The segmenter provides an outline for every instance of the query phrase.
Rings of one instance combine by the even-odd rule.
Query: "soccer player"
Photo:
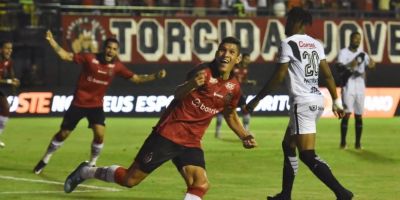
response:
[[[75,54],[68,52],[60,47],[53,37],[51,32],[47,31],[46,38],[51,46],[63,61],[72,61],[82,66],[82,69],[71,105],[64,115],[60,129],[53,137],[43,157],[34,168],[33,173],[40,174],[44,168],[49,162],[51,157],[56,150],[60,148],[82,118],[86,117],[89,122],[89,128],[91,128],[94,136],[91,145],[91,155],[89,165],[95,165],[98,158],[103,147],[103,141],[105,133],[105,117],[103,109],[103,98],[112,80],[116,75],[128,79],[134,83],[141,83],[164,78],[166,74],[165,69],[153,74],[135,74],[124,66],[118,59],[119,42],[113,38],[109,38],[104,41],[103,52],[96,54],[87,53]]]
[[[248,53],[242,53],[242,58],[241,62],[234,67],[234,74],[236,78],[242,86],[245,84],[256,85],[256,80],[252,80],[248,79],[248,72],[249,64],[251,63],[250,56]],[[250,118],[250,113],[249,113],[245,111],[247,110],[243,109],[246,104],[246,95],[242,94],[240,99],[238,105],[241,109],[242,115],[242,121],[243,125],[246,130],[249,130]],[[216,126],[215,137],[220,139],[221,135],[221,131],[223,115],[222,113],[218,113],[216,119]]]
[[[1,86],[0,95],[0,135],[1,135],[9,118],[10,113],[9,110],[9,104],[7,100],[7,96],[3,90],[7,90],[11,86],[15,88],[19,86],[20,82],[15,76],[11,58],[12,53],[13,49],[13,45],[11,41],[5,41],[0,43],[0,82]],[[5,143],[0,140],[0,148],[5,147]]]
[[[261,99],[274,89],[286,78],[286,82],[289,93],[290,101],[290,119],[282,144],[284,158],[282,191],[274,197],[269,196],[268,200],[290,200],[293,182],[298,169],[298,163],[296,155],[296,148],[298,149],[300,158],[318,178],[334,192],[338,200],[347,200],[352,198],[353,194],[341,185],[333,175],[328,165],[319,157],[315,154],[316,130],[316,124],[324,109],[324,100],[318,86],[318,79],[320,72],[324,75],[327,87],[333,100],[333,112],[341,118],[343,113],[336,91],[336,86],[325,57],[323,45],[319,42],[305,33],[307,26],[312,24],[312,17],[310,13],[297,6],[288,12],[285,29],[286,39],[281,42],[278,60],[278,66],[272,77],[254,99],[252,99],[246,107],[249,111],[253,110]]]
[[[361,40],[361,36],[359,32],[353,32],[350,36],[350,44],[348,48],[343,48],[339,53],[337,62],[337,66],[341,68],[344,73],[349,75],[346,77],[342,77],[346,80],[342,80],[342,98],[345,114],[341,121],[341,137],[340,148],[344,149],[347,148],[346,142],[346,138],[348,126],[348,122],[351,114],[354,112],[355,118],[355,149],[361,149],[361,138],[363,125],[362,120],[362,114],[364,109],[365,87],[366,68],[375,68],[375,63],[366,52],[362,51],[359,47]]]
[[[64,185],[64,190],[68,193],[73,191],[77,185],[88,179],[97,179],[118,184],[127,187],[132,187],[138,184],[156,169],[168,160],[172,160],[186,182],[187,188],[184,200],[201,200],[207,191],[209,186],[205,165],[204,154],[201,148],[201,140],[213,117],[219,112],[223,112],[228,125],[241,140],[245,148],[252,148],[256,146],[256,142],[251,134],[244,129],[236,112],[236,106],[240,97],[240,84],[233,76],[232,72],[234,65],[240,61],[240,41],[233,37],[227,37],[221,41],[215,55],[213,62],[201,64],[189,73],[185,82],[177,87],[174,99],[163,114],[155,127],[142,146],[130,167],[126,168],[116,165],[105,167],[92,167],[86,162],[81,163],[67,178]]]

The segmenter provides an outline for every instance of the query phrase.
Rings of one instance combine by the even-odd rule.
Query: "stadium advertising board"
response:
[[[10,104],[10,111],[16,116],[35,116],[62,115],[69,107],[73,99],[72,95],[66,95],[56,91],[43,91],[39,92],[25,92],[21,93],[17,96],[9,96],[8,100]],[[104,96],[104,110],[108,115],[115,116],[159,116],[162,111],[166,108],[173,99],[172,95],[151,94],[145,95],[138,94],[120,95],[110,95]],[[365,117],[393,117],[397,109],[399,103],[400,93],[400,88],[367,88],[365,102]],[[287,115],[289,108],[289,98],[287,94],[276,94],[266,96],[255,109],[254,115]],[[327,89],[322,88],[325,98],[325,111],[322,117],[333,117],[331,110],[332,103]],[[249,95],[247,101],[254,97],[254,95]]]
[[[76,52],[96,52],[101,48],[102,42],[105,38],[114,35],[121,43],[120,58],[123,62],[135,64],[146,63],[195,62],[212,60],[219,40],[224,37],[232,35],[242,40],[243,52],[250,52],[251,60],[256,63],[272,62],[277,54],[279,42],[285,37],[284,30],[284,21],[281,19],[261,17],[249,18],[237,18],[231,17],[225,18],[211,17],[207,18],[189,17],[124,17],[64,15],[62,16],[63,38],[63,48]],[[394,63],[400,63],[400,22],[396,20],[371,20],[353,19],[349,20],[329,19],[314,19],[313,27],[308,34],[321,40],[324,44],[328,62],[334,61],[340,49],[348,46],[349,36],[355,30],[362,34],[363,41],[361,45],[372,57],[376,62],[385,64]]]

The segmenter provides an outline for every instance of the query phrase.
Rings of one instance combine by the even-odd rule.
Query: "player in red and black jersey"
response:
[[[46,37],[49,43],[62,60],[68,61],[72,61],[82,66],[82,68],[71,106],[66,112],[60,129],[53,137],[43,158],[37,164],[34,169],[34,173],[39,174],[48,163],[53,153],[59,148],[74,129],[80,120],[85,117],[89,120],[89,126],[93,131],[94,136],[91,147],[91,155],[89,163],[94,166],[103,147],[103,141],[105,133],[105,117],[103,109],[103,98],[111,82],[115,76],[119,76],[129,80],[134,83],[142,83],[164,78],[166,74],[165,69],[153,74],[135,74],[127,68],[119,61],[118,56],[119,42],[113,38],[108,38],[104,43],[103,52],[96,54],[87,53],[79,54],[73,54],[62,49],[54,39],[52,33],[48,31]]]
[[[206,175],[204,155],[201,146],[201,140],[213,117],[219,112],[223,112],[228,125],[238,136],[242,141],[245,148],[252,148],[256,146],[254,138],[244,129],[236,112],[236,107],[240,97],[240,84],[234,77],[232,73],[234,65],[240,62],[240,41],[233,37],[229,37],[222,40],[215,55],[214,62],[201,64],[188,74],[186,81],[175,90],[175,98],[168,107],[139,151],[132,165],[127,169],[116,165],[105,167],[91,167],[87,162],[83,162],[76,170],[69,175],[64,184],[64,190],[68,193],[73,191],[77,185],[88,179],[94,178],[105,181],[113,182],[126,187],[132,187],[138,184],[152,172],[168,160],[172,160],[187,184],[187,192],[183,200],[201,200],[208,189],[208,179]]]
[[[15,76],[11,58],[12,53],[13,49],[13,45],[11,41],[5,41],[0,43],[0,49],[0,103],[0,136],[5,128],[5,125],[9,118],[9,104],[7,100],[7,96],[5,90],[9,90],[10,86],[14,89],[19,86],[20,82]],[[4,142],[0,141],[0,148],[3,148],[5,146]]]
[[[255,81],[257,80],[252,80],[248,79],[248,68],[251,61],[250,59],[250,55],[247,53],[242,53],[242,59],[240,63],[235,66],[233,72],[235,77],[239,82],[242,86],[248,84],[255,86],[257,82]],[[247,105],[246,104],[246,95],[242,94],[240,99],[238,105],[241,109],[242,115],[242,121],[243,125],[246,130],[249,130],[250,118],[250,113],[246,112],[246,110],[242,108]],[[215,137],[220,139],[221,135],[220,131],[222,126],[223,117],[222,113],[217,114],[216,123]]]

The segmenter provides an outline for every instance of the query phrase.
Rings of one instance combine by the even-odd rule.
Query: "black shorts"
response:
[[[165,138],[158,133],[153,132],[149,136],[145,141],[141,148],[136,156],[135,161],[139,164],[139,168],[146,173],[150,173],[167,161],[172,159],[173,162],[179,171],[185,166],[190,165],[198,166],[205,169],[205,165],[204,154],[203,150],[199,148],[195,148],[187,147],[177,144]]]
[[[63,129],[70,130],[74,130],[76,126],[82,118],[86,117],[88,119],[89,125],[88,127],[91,128],[93,124],[97,124],[105,126],[105,116],[104,111],[102,107],[92,108],[84,108],[71,105],[64,115],[63,121],[61,125],[62,130]]]

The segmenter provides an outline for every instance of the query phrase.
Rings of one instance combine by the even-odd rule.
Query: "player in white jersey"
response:
[[[346,139],[349,117],[354,111],[355,119],[355,149],[361,149],[362,124],[362,114],[364,109],[365,85],[365,78],[366,68],[375,68],[375,62],[363,51],[359,47],[361,40],[361,35],[357,32],[353,32],[350,36],[350,44],[348,48],[344,48],[340,51],[338,56],[337,65],[342,73],[341,79],[342,87],[342,98],[345,114],[341,122],[341,140],[340,147],[343,149],[347,148]]]
[[[269,200],[290,200],[293,183],[298,167],[298,163],[296,153],[296,148],[298,149],[300,158],[318,178],[334,192],[338,200],[350,200],[353,196],[352,192],[343,187],[336,179],[332,173],[328,165],[316,155],[315,151],[316,131],[316,123],[324,110],[323,98],[318,86],[318,79],[319,73],[323,74],[327,83],[327,87],[333,100],[333,112],[341,119],[343,112],[336,91],[336,86],[329,67],[326,60],[323,47],[320,42],[305,34],[305,27],[312,24],[312,17],[310,13],[298,7],[294,7],[288,14],[286,23],[285,32],[288,38],[282,41],[280,48],[278,59],[278,66],[272,77],[254,99],[252,99],[246,107],[247,111],[252,111],[258,103],[263,98],[274,89],[286,78],[286,84],[289,90],[290,102],[290,120],[282,144],[284,156],[282,191],[275,196],[266,198]]]

